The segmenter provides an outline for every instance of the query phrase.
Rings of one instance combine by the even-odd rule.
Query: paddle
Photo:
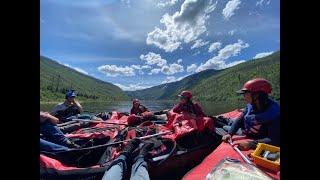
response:
[[[89,150],[93,148],[103,147],[115,145],[125,143],[123,142],[128,142],[132,139],[127,139],[129,140],[125,140],[111,143],[102,145],[98,145],[93,147],[82,148],[81,150]],[[164,131],[162,132],[150,135],[139,137],[137,138],[141,140],[148,139],[154,137],[155,137],[167,134],[172,133],[172,131]],[[70,149],[73,150],[77,150],[75,149]]]
[[[69,121],[75,121],[82,122],[80,121],[84,122],[97,123],[113,124],[118,125],[123,125],[128,126],[128,124],[122,123],[109,122],[105,121],[98,121],[87,119],[73,119]]]

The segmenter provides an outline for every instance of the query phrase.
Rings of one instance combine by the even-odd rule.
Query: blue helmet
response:
[[[75,94],[74,90],[69,90],[66,94],[65,98],[67,99],[71,97],[76,97],[76,92]]]

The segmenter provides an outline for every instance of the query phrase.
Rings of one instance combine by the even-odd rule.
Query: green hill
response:
[[[250,60],[230,68],[218,71],[216,70],[207,70],[192,75],[185,78],[180,81],[161,85],[142,90],[131,92],[126,92],[129,96],[144,99],[158,100],[163,99],[175,99],[177,94],[182,90],[192,90],[195,99],[215,102],[220,103],[218,102],[233,104],[237,104],[242,103],[242,97],[235,94],[235,91],[241,88],[244,83],[252,78],[261,77],[268,79],[271,83],[273,87],[273,91],[271,95],[273,97],[277,100],[280,100],[280,51],[263,58]]]
[[[128,96],[118,87],[110,83],[105,82],[86,75],[79,72],[75,70],[62,65],[46,57],[40,56],[40,101],[46,102],[55,101],[61,101],[64,97],[67,90],[71,88],[75,89],[78,95],[78,99],[83,100],[108,101],[121,100],[127,100]]]

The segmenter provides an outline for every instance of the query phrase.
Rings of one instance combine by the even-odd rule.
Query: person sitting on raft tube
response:
[[[147,120],[152,120],[153,117],[154,119],[154,114],[150,111],[146,107],[142,105],[138,99],[133,99],[132,102],[133,105],[131,109],[130,114],[128,118],[128,125],[132,126],[140,123]]]
[[[256,78],[245,83],[242,89],[236,92],[243,95],[247,105],[242,115],[233,122],[230,129],[228,130],[228,134],[223,136],[221,140],[227,141],[237,132],[239,128],[243,128],[242,133],[248,137],[254,139],[249,141],[238,144],[237,142],[233,144],[238,145],[240,150],[247,150],[256,148],[257,143],[264,143],[271,144],[276,146],[280,146],[280,107],[277,102],[269,98],[268,94],[272,92],[272,87],[270,83],[266,80],[262,78]]]
[[[131,114],[137,115],[139,116],[143,116],[141,115],[148,113],[146,112],[151,112],[146,107],[142,105],[138,99],[133,99],[132,102],[132,107],[130,113]]]
[[[200,103],[194,102],[192,100],[192,93],[189,91],[183,91],[178,95],[180,98],[180,103],[178,104],[173,107],[173,112],[178,113],[190,113],[195,115],[198,117],[204,117],[206,116],[201,107],[199,104]]]
[[[70,148],[79,148],[79,146],[70,141],[56,125],[59,121],[59,119],[51,115],[47,112],[40,112],[40,134],[41,132],[43,138],[40,138],[40,151],[54,152],[61,151],[65,151],[69,149]]]
[[[75,100],[76,95],[74,91],[75,90],[70,90],[66,93],[65,100],[63,103],[60,103],[54,107],[51,113],[54,116],[58,118],[62,121],[66,121],[68,117],[75,116],[73,115],[80,114],[83,110],[83,109],[79,102]]]

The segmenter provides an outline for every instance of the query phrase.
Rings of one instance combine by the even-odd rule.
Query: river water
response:
[[[97,114],[95,113],[104,112],[116,111],[125,112],[129,112],[132,106],[132,102],[130,101],[121,101],[117,102],[85,102],[81,103],[84,109],[84,113]],[[204,111],[207,115],[217,115],[222,113],[231,111],[237,108],[241,108],[244,107],[244,103],[243,105],[232,105],[221,103],[214,103],[207,101],[201,101],[200,103]],[[178,101],[145,101],[141,100],[141,103],[144,105],[152,111],[158,111],[166,109],[171,109],[174,105],[178,103]],[[43,111],[49,111],[49,113],[56,104],[54,104],[40,103],[40,110]]]

